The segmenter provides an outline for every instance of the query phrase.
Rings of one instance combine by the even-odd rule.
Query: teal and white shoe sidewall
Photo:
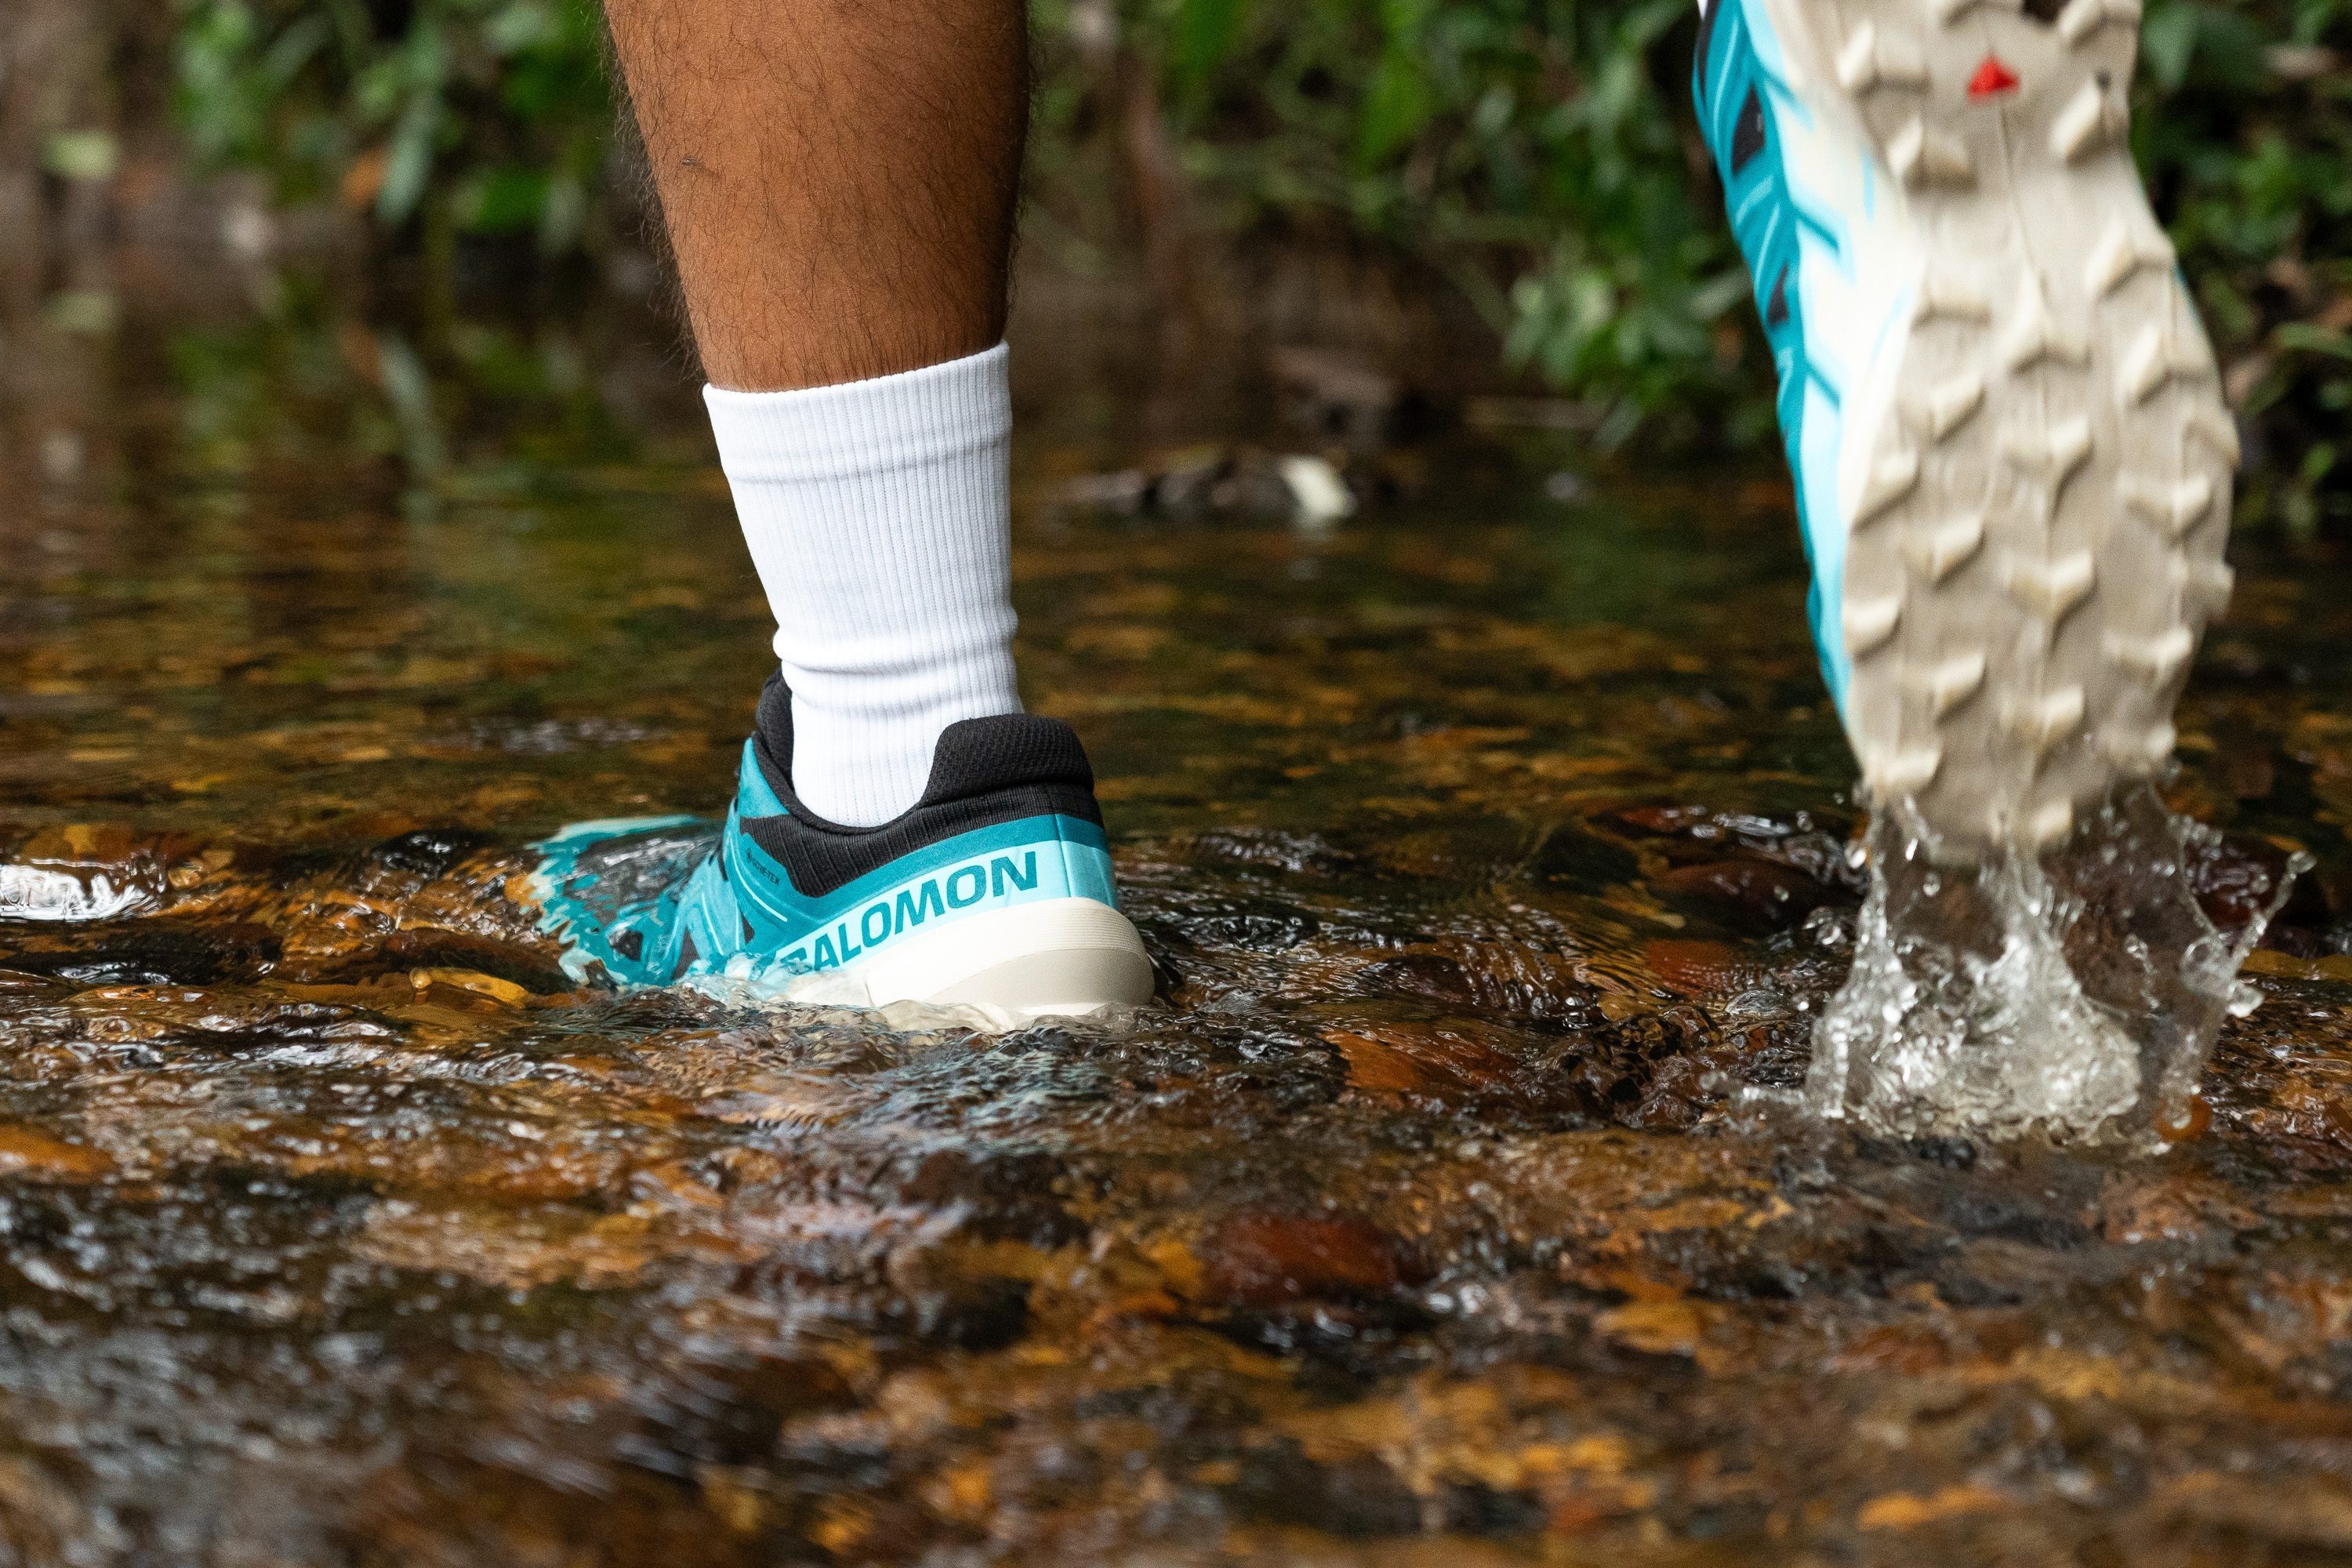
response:
[[[970,1005],[1016,1020],[1049,1014],[1081,1014],[1150,998],[1153,972],[1136,930],[1119,910],[1112,862],[1102,829],[1091,821],[1052,813],[981,826],[910,853],[816,899],[802,896],[786,870],[742,828],[743,819],[785,813],[747,746],[738,792],[718,847],[656,896],[614,911],[597,905],[598,853],[614,854],[616,841],[691,826],[693,819],[672,817],[577,825],[538,847],[542,859],[530,878],[545,929],[565,940],[565,970],[583,981],[598,970],[628,988],[682,983],[728,1001],[876,1006],[905,1002]],[[634,931],[641,942],[617,952],[614,939]]]
[[[786,871],[740,827],[742,816],[775,816],[786,811],[747,746],[736,804],[718,854],[698,872],[679,925],[698,955],[683,977],[688,984],[730,997],[867,1006],[907,1001],[981,1005],[1023,1016],[1093,1011],[1107,1004],[1147,1001],[1153,987],[1150,963],[1132,923],[1119,911],[1112,863],[1103,832],[1092,822],[1055,813],[978,827],[912,853],[816,899],[800,895]]]
[[[1850,729],[1848,693],[1852,671],[1842,613],[1847,542],[1884,422],[1894,416],[1895,391],[1926,262],[1904,190],[1880,164],[1828,58],[1807,26],[1800,0],[1713,0],[1721,12],[1709,30],[1708,58],[1699,62],[1710,144],[1727,148],[1751,87],[1764,105],[1770,128],[1762,152],[1726,185],[1732,226],[1753,273],[1759,313],[1784,265],[1790,268],[1789,324],[1772,338],[1781,387],[1780,412],[1812,578],[1810,617],[1825,681]]]
[[[750,963],[772,980],[854,971],[866,975],[898,975],[923,954],[940,954],[957,946],[940,940],[944,934],[971,929],[962,944],[993,951],[1002,944],[977,934],[1034,922],[1046,906],[1091,905],[1131,932],[1118,907],[1111,860],[1100,829],[1084,820],[1050,815],[974,829],[899,859],[816,900],[801,900],[781,868],[738,829],[724,839],[724,897],[689,901],[698,919],[734,913],[749,934],[725,945],[698,946],[705,953],[749,946],[762,954]],[[698,963],[698,970],[744,969],[744,958]],[[932,973],[944,976],[956,966],[948,963]]]

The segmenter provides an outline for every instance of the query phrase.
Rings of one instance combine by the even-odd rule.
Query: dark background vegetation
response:
[[[1768,368],[1690,116],[1690,0],[1038,0],[1039,100],[1028,245],[1074,269],[1131,273],[1181,309],[1247,287],[1249,256],[1318,248],[1391,270],[1487,329],[1476,356],[1496,385],[1559,395],[1603,444],[1756,446],[1769,427]],[[179,0],[173,5],[16,0],[12,68],[0,81],[0,227],[100,230],[164,185],[203,193],[185,202],[236,247],[339,257],[338,287],[432,314],[470,285],[513,296],[649,271],[632,152],[616,128],[596,14],[579,0]],[[2150,0],[2136,136],[2138,151],[2211,325],[2251,444],[2248,515],[2297,531],[2352,521],[2352,457],[2342,438],[2352,376],[2352,0]],[[50,259],[16,288],[55,311],[89,310]]]

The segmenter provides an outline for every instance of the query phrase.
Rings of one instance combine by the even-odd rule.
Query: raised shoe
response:
[[[1702,18],[1696,98],[1780,375],[1779,410],[1813,575],[1812,625],[1823,668],[1874,805],[1910,803],[1947,851],[1970,858],[1990,844],[2054,845],[2117,781],[2157,773],[2173,752],[2172,710],[2204,627],[2226,605],[2231,576],[2222,560],[2239,443],[2208,341],[2142,189],[2127,143],[2127,98],[2137,50],[2139,0],[1711,0]]]

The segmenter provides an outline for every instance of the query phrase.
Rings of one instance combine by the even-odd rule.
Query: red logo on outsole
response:
[[[2020,79],[1996,56],[1989,54],[1980,64],[1968,87],[1969,96],[1974,100],[1982,100],[2014,91],[2020,85]]]

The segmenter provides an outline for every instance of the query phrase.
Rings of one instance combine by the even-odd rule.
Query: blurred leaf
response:
[[[120,317],[119,302],[114,295],[101,290],[80,289],[64,291],[51,297],[45,304],[42,314],[47,324],[58,331],[84,336],[102,336],[114,331]]]
[[[2197,45],[2200,9],[2189,0],[2163,0],[2147,10],[2142,30],[2142,57],[2153,79],[2164,91],[2176,91],[2184,84]]]
[[[541,253],[551,256],[563,254],[576,244],[587,220],[589,199],[585,181],[569,174],[557,175],[548,183],[541,205],[538,232]]]
[[[435,98],[421,96],[415,100],[400,120],[387,148],[383,178],[374,205],[379,219],[387,224],[398,224],[413,214],[425,192],[431,175],[436,137],[440,123],[440,105]]]
[[[465,226],[479,232],[499,234],[537,229],[546,210],[553,180],[546,171],[509,167],[490,172],[474,181],[463,204]]]
[[[269,45],[259,58],[259,76],[270,87],[282,89],[295,79],[310,59],[331,40],[332,29],[329,16],[315,13],[296,17]]]
[[[1226,59],[1233,49],[1249,0],[1181,0],[1174,26],[1171,64],[1179,81],[1184,88],[1195,88]]]
[[[483,37],[492,51],[502,57],[519,53],[543,40],[556,25],[548,6],[524,0],[495,11],[484,25]]]
[[[1359,166],[1370,168],[1387,161],[1415,137],[1430,117],[1433,98],[1417,62],[1405,51],[1392,48],[1381,58],[1366,96],[1358,131],[1356,155]]]
[[[2281,325],[2273,334],[2273,341],[2282,349],[2305,351],[2352,361],[2352,334],[2310,323],[2293,322]]]
[[[121,150],[114,134],[102,129],[56,132],[47,139],[43,151],[43,166],[50,174],[61,179],[75,181],[102,181],[112,177],[121,163]]]

